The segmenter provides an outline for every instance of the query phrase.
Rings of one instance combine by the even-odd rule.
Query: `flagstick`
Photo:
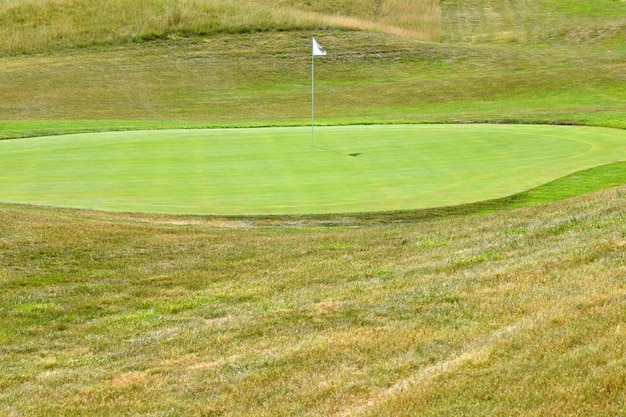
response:
[[[314,91],[314,59],[315,55],[316,54],[312,53],[312,134],[311,147],[314,147],[314,128],[315,124],[314,122],[315,112]]]
[[[312,133],[311,146],[313,147],[315,146],[314,137],[315,115],[314,87],[314,77],[315,79],[314,70],[314,59],[316,55],[326,55],[326,51],[321,48],[321,47],[313,37],[312,39]]]

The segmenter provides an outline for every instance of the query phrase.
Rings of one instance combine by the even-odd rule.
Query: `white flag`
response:
[[[315,56],[323,56],[327,54],[327,53],[318,43],[315,39],[314,37],[312,40],[312,55]]]

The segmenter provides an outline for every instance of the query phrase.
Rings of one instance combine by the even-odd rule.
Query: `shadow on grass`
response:
[[[356,157],[362,155],[362,152],[352,153],[345,153],[335,150],[329,148],[316,145],[313,145],[313,148],[341,155],[345,156]]]

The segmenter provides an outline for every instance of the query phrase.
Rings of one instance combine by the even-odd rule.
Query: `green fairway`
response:
[[[579,170],[626,159],[626,131],[602,128],[531,125],[377,125],[360,126],[318,127],[313,148],[310,128],[276,128],[148,131],[96,133],[0,141],[0,194],[2,201],[67,207],[138,212],[229,215],[330,213],[397,210],[452,205],[502,197],[534,187]]]

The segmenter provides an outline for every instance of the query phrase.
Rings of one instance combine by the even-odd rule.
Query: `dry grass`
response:
[[[592,2],[579,2],[567,0],[520,0],[516,1],[496,0],[461,0],[457,1],[447,1],[443,7],[442,18],[444,28],[443,37],[448,42],[492,43],[514,45],[532,44],[547,45],[567,45],[571,47],[587,44],[609,43],[617,46],[623,43],[626,30],[625,8],[622,1],[608,0],[599,0]]]
[[[623,335],[626,266],[625,189],[621,188],[559,203],[484,216],[371,227],[324,227],[304,221],[297,228],[240,226],[200,217],[136,216],[5,206],[0,209],[1,298],[0,323],[0,411],[5,415],[109,415],[120,414],[291,415],[620,415],[626,403],[626,368]]]
[[[286,1],[270,4],[258,1],[237,2],[230,0],[218,0],[209,2],[201,0],[151,0],[138,3],[125,0],[112,0],[105,2],[96,2],[85,0],[56,0],[52,1],[25,0],[0,3],[0,54],[11,55],[47,51],[85,46],[116,44],[185,36],[204,36],[222,33],[246,33],[264,31],[307,30],[324,27],[347,28],[405,35],[416,39],[433,40],[440,36],[440,8],[438,2],[431,0],[413,1],[401,0],[371,1],[364,5],[359,2],[347,2],[339,7],[330,1],[318,2],[313,10],[304,2]]]
[[[297,4],[290,8],[281,7],[280,9],[305,21],[313,21],[333,27],[339,27],[371,32],[380,32],[425,41],[433,41],[439,39],[441,35],[441,6],[438,1],[428,0],[417,1],[403,0],[386,0],[388,1],[345,2],[342,9],[334,13],[327,11],[330,7],[324,4],[309,5],[310,10],[303,6],[302,2],[284,2]]]
[[[431,0],[366,0],[322,1],[282,0],[273,2],[220,0],[149,0],[139,3],[122,0],[99,2],[84,0],[13,0],[0,2],[0,55],[12,55],[98,45],[110,45],[189,36],[208,36],[227,33],[250,33],[270,31],[319,30],[334,28],[345,28],[391,34],[424,41],[438,41],[549,45],[610,44],[616,47],[623,43],[626,24],[622,2],[611,0],[600,0],[581,4],[565,0],[528,0],[512,2],[503,0],[466,0],[450,2]]]

